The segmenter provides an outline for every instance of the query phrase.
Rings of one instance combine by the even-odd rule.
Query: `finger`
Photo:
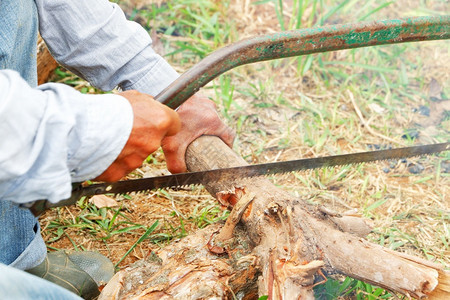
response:
[[[144,160],[146,158],[136,153],[132,153],[134,154],[129,155],[124,158],[120,159],[120,158],[115,160],[103,173],[94,179],[95,180],[110,182],[114,182],[119,180],[126,175],[132,171],[142,166],[142,163]]]
[[[126,175],[124,171],[119,167],[115,164],[113,162],[113,164],[109,166],[107,170],[106,170],[100,175],[94,179],[95,181],[114,182],[119,180],[124,176]]]
[[[163,149],[165,154],[166,162],[168,170],[172,173],[179,173],[186,172],[187,168],[185,160],[185,153],[188,145],[185,143],[183,143],[178,145],[178,147],[171,147],[167,146],[167,147],[163,146]],[[169,143],[173,143],[175,141],[169,141]],[[174,150],[169,150],[172,148]],[[170,139],[172,138],[167,138]]]
[[[145,107],[142,109],[149,109],[148,113],[152,119],[147,121],[154,122],[155,126],[155,133],[161,136],[161,140],[164,136],[169,135],[167,136],[173,135],[180,131],[181,127],[181,123],[180,118],[177,112],[165,105],[159,102],[148,96],[148,101],[145,102],[146,105],[150,104],[150,107]]]
[[[166,109],[169,117],[171,121],[171,125],[166,133],[166,136],[170,136],[174,135],[180,131],[181,127],[181,121],[177,112],[171,109],[164,105],[164,106]]]

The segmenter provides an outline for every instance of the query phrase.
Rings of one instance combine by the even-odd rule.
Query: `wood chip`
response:
[[[89,202],[94,204],[97,208],[110,207],[115,207],[119,206],[118,202],[114,199],[105,195],[94,195],[89,201]]]

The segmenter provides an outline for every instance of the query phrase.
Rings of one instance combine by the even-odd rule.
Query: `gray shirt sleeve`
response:
[[[36,0],[39,14],[40,32],[55,59],[65,67],[87,80],[93,85],[103,90],[110,90],[117,86],[125,90],[134,89],[155,96],[178,77],[177,73],[162,57],[155,53],[151,47],[151,40],[148,34],[139,24],[126,20],[125,16],[119,6],[106,0]]]
[[[69,87],[59,84],[45,84],[36,89],[32,88],[14,71],[0,70],[0,139],[1,143],[0,160],[0,199],[23,203],[44,199],[55,202],[68,198],[71,192],[71,181],[81,181],[94,178],[103,172],[116,158],[126,143],[132,128],[133,116],[131,107],[126,99],[117,95],[84,95]],[[40,31],[54,57],[63,65],[101,89],[108,90],[118,86],[124,89],[135,89],[155,96],[179,76],[166,61],[152,50],[150,38],[145,30],[136,23],[128,21],[118,6],[105,0],[35,0],[39,13]]]
[[[9,70],[0,70],[0,199],[23,203],[44,199],[55,202],[68,198],[71,193],[71,181],[77,182],[97,177],[116,159],[127,141],[133,124],[133,113],[129,102],[121,96],[112,94],[98,95],[85,95],[65,85],[53,83],[42,85],[35,89],[30,87],[17,72]]]

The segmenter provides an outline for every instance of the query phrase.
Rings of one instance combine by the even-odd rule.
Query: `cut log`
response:
[[[54,59],[50,53],[43,39],[39,35],[37,46],[37,61],[38,83],[39,85],[47,82],[53,71],[57,68],[58,64]]]
[[[227,226],[214,225],[202,230],[163,249],[153,256],[119,272],[102,292],[100,299],[116,299],[120,298],[145,299],[228,299],[237,298],[254,299],[258,296],[267,295],[269,299],[313,299],[314,280],[323,276],[322,270],[346,275],[415,298],[431,296],[435,299],[449,299],[449,274],[436,264],[390,250],[369,242],[359,236],[367,227],[362,219],[347,222],[346,218],[306,203],[276,187],[265,178],[253,178],[245,179],[223,178],[219,181],[204,183],[210,194],[217,195],[221,202],[240,209],[229,216],[240,216],[242,225],[232,228],[234,221],[227,222]],[[231,150],[217,137],[204,136],[193,142],[188,148],[187,161],[190,171],[197,171],[244,165],[245,161]],[[230,231],[234,231],[229,240]]]

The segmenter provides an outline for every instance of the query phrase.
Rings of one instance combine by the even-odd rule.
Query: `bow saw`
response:
[[[181,76],[158,95],[154,99],[172,108],[176,109],[206,84],[223,73],[235,67],[251,63],[281,58],[338,50],[398,43],[450,39],[450,16],[439,16],[437,17],[416,17],[401,19],[328,26],[282,32],[273,34],[254,37],[229,45],[214,52],[205,58]],[[425,145],[314,158],[253,165],[204,171],[121,181],[114,183],[100,183],[87,186],[78,185],[73,189],[71,198],[55,203],[51,203],[46,200],[39,200],[26,205],[37,217],[48,208],[73,204],[82,197],[108,193],[118,194],[164,188],[171,188],[224,180],[298,171],[302,170],[412,157],[437,153],[450,150],[450,142],[445,143]]]

